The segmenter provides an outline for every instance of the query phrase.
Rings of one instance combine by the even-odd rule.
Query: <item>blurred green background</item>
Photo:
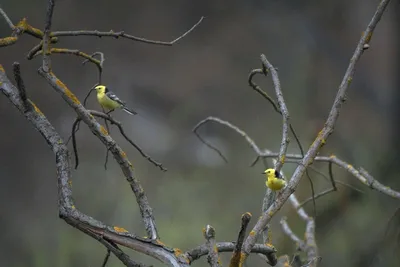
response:
[[[218,241],[236,240],[241,216],[246,210],[253,214],[252,227],[260,214],[265,189],[262,163],[248,167],[256,156],[240,136],[221,126],[211,123],[199,130],[204,137],[222,150],[230,161],[226,165],[216,153],[197,140],[191,130],[198,121],[210,115],[228,120],[242,128],[262,147],[277,151],[280,143],[281,119],[267,102],[247,86],[247,78],[251,69],[260,67],[259,55],[263,52],[279,71],[282,87],[293,125],[306,149],[324,124],[342,77],[361,34],[375,11],[377,1],[368,0],[340,1],[210,1],[127,1],[61,0],[56,3],[53,24],[53,30],[95,29],[120,31],[152,39],[169,41],[183,33],[205,15],[205,20],[196,30],[172,47],[155,46],[122,39],[87,37],[64,37],[56,46],[89,52],[102,51],[106,57],[103,81],[141,115],[132,117],[121,111],[115,113],[115,118],[123,122],[129,136],[149,154],[169,169],[165,174],[149,163],[114,130],[110,132],[128,154],[152,205],[162,241],[169,246],[187,250],[204,242],[201,230],[207,223],[215,227]],[[0,246],[0,265],[13,267],[26,266],[100,266],[106,251],[100,243],[69,226],[58,218],[54,156],[42,138],[5,97],[0,97],[1,152],[0,157],[0,226],[2,230]],[[361,58],[334,133],[321,153],[328,155],[333,153],[357,167],[362,166],[381,182],[400,191],[398,175],[400,115],[399,43],[400,8],[398,0],[392,2],[372,38],[371,47]],[[364,195],[339,185],[339,191],[317,200],[316,237],[322,259],[321,266],[399,266],[400,215],[387,222],[399,206],[399,201],[369,189],[342,170],[334,167],[335,177],[363,190]],[[144,237],[145,232],[134,197],[117,164],[111,159],[106,172],[103,167],[105,148],[82,124],[77,136],[80,155],[80,168],[73,172],[73,194],[77,207],[86,213],[110,225],[117,225]],[[0,49],[0,62],[12,78],[12,62],[19,60],[29,96],[41,109],[65,139],[69,137],[75,114],[37,73],[41,58],[28,61],[25,55],[39,40],[23,35],[16,45]],[[81,100],[97,80],[97,69],[74,56],[53,55],[53,70]],[[15,24],[25,16],[34,27],[43,28],[47,1],[2,0],[1,5]],[[283,215],[297,234],[303,238],[304,226],[288,202],[272,221],[273,242],[281,254],[294,254],[295,246],[281,231],[279,220]],[[311,195],[308,180],[303,178],[297,192],[298,199],[303,200]],[[330,187],[322,177],[310,171],[317,192]],[[270,79],[259,76],[254,80],[272,95],[273,89]],[[159,262],[137,253],[130,253],[133,259],[161,267]],[[10,30],[4,20],[0,18],[0,37],[10,36]],[[265,262],[253,254],[246,266],[265,266]],[[286,164],[283,171],[289,176],[296,166]],[[314,166],[327,173],[328,165],[315,162]],[[123,266],[112,255],[108,266]],[[207,266],[205,256],[192,266]],[[89,107],[99,109],[93,94]],[[292,143],[288,151],[298,153],[296,144]],[[221,259],[226,265],[231,254],[226,253]],[[312,215],[312,207],[309,203],[306,208]]]

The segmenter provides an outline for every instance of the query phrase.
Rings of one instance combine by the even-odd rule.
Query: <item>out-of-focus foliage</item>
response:
[[[248,132],[261,147],[277,150],[280,142],[281,120],[269,104],[247,86],[247,75],[251,69],[260,67],[259,56],[263,52],[279,70],[282,86],[293,124],[306,148],[322,127],[350,57],[377,4],[373,0],[337,1],[129,1],[57,0],[53,30],[95,29],[120,31],[152,39],[171,40],[186,30],[202,16],[207,17],[196,30],[172,47],[153,46],[122,39],[87,37],[63,37],[57,46],[89,52],[102,51],[106,57],[103,81],[141,115],[132,117],[118,111],[114,116],[123,122],[128,134],[156,159],[162,161],[169,170],[164,174],[144,159],[113,129],[111,133],[124,148],[132,162],[153,207],[161,238],[168,245],[186,250],[204,242],[201,230],[207,223],[216,228],[217,241],[235,240],[243,212],[250,211],[256,219],[260,212],[265,183],[261,163],[250,169],[254,155],[242,139],[227,129],[211,124],[201,129],[203,136],[221,149],[230,160],[227,165],[213,152],[199,142],[191,132],[193,126],[206,116],[213,115],[230,121]],[[0,178],[1,238],[0,265],[12,267],[27,266],[100,266],[106,251],[98,242],[72,228],[58,218],[56,181],[53,155],[42,138],[4,98],[0,96]],[[399,95],[399,6],[394,0],[376,30],[369,49],[361,60],[333,136],[322,151],[327,154],[333,153],[357,166],[363,166],[381,182],[399,190],[398,167]],[[322,258],[321,266],[372,266],[395,266],[399,261],[398,224],[389,223],[389,235],[384,235],[388,220],[400,204],[394,200],[370,190],[341,170],[335,169],[336,178],[361,188],[366,193],[360,194],[341,186],[338,191],[317,201],[317,240]],[[103,170],[105,147],[82,125],[77,137],[81,160],[79,169],[72,174],[75,203],[83,211],[107,223],[144,236],[144,231],[135,200],[118,166],[110,159],[108,171]],[[64,137],[68,138],[75,115],[61,99],[36,73],[41,59],[25,60],[26,52],[38,42],[29,36],[23,36],[16,45],[0,49],[0,61],[11,76],[11,65],[15,60],[20,62],[28,93]],[[53,55],[53,70],[82,100],[97,78],[96,68],[90,65],[82,66],[81,60],[73,56]],[[33,26],[43,28],[47,1],[3,0],[1,5],[15,23],[25,16]],[[288,204],[272,222],[273,240],[280,254],[293,254],[295,247],[281,232],[278,221],[284,214],[297,234],[303,236],[304,226]],[[309,183],[304,178],[297,193],[300,200],[310,196]],[[330,185],[314,173],[313,178],[317,190],[323,190]],[[257,77],[256,81],[272,94],[272,82],[267,78]],[[10,32],[6,23],[0,20],[0,37],[6,37]],[[132,254],[134,259],[160,266],[159,263],[137,254]],[[248,266],[264,266],[261,259],[251,256]],[[295,166],[287,164],[283,169],[289,177]],[[112,255],[108,266],[122,266]],[[98,108],[94,96],[90,101],[90,108]],[[293,141],[289,152],[299,152]],[[327,172],[327,165],[317,164],[320,170]],[[193,266],[206,266],[205,258]],[[230,253],[221,258],[227,264]]]

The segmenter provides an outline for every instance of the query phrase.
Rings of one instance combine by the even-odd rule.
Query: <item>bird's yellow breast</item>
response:
[[[266,182],[267,187],[268,187],[273,190],[278,191],[276,190],[280,190],[285,186],[286,182],[284,180],[276,178],[269,178]]]
[[[100,103],[103,108],[111,110],[117,108],[121,106],[118,102],[112,100],[105,94],[107,93],[102,92],[98,92],[97,95],[98,102]]]

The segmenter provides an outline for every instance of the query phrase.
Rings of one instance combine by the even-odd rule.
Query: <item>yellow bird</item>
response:
[[[97,92],[97,99],[99,103],[104,109],[108,111],[107,113],[111,113],[114,109],[119,108],[123,109],[126,112],[132,115],[136,115],[138,113],[126,107],[126,103],[124,102],[120,99],[104,85],[99,85],[95,87],[95,88]]]
[[[275,191],[281,190],[286,184],[286,182],[282,177],[279,172],[278,172],[274,169],[268,169],[264,171],[263,174],[265,174],[267,179],[266,184],[266,186]]]

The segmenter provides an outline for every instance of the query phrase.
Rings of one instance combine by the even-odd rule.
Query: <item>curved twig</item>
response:
[[[127,34],[123,31],[117,32],[112,31],[107,32],[103,32],[95,30],[87,31],[88,30],[68,31],[58,31],[52,32],[51,37],[59,36],[57,37],[66,36],[90,36],[105,37],[124,38],[132,40],[149,44],[162,45],[167,46],[171,46],[186,36],[190,33],[203,21],[204,17],[202,16],[198,22],[191,27],[191,28],[181,35],[173,40],[168,42],[162,41],[152,40]]]

